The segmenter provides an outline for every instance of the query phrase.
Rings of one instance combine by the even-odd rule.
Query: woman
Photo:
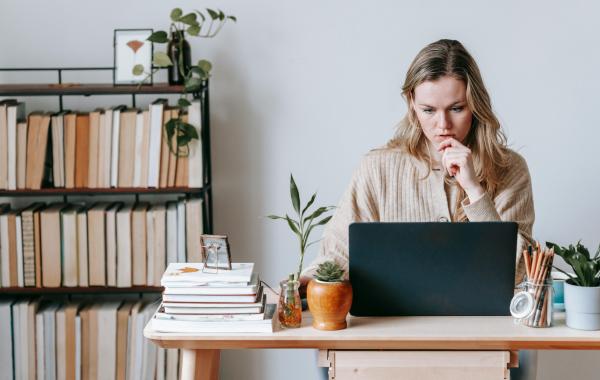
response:
[[[521,254],[523,248],[530,244],[534,213],[530,176],[524,158],[508,148],[498,120],[492,111],[491,102],[476,63],[460,42],[452,40],[440,40],[423,48],[410,65],[403,88],[403,94],[408,104],[408,112],[398,127],[397,133],[386,146],[372,151],[365,156],[354,174],[350,185],[339,204],[334,216],[325,229],[320,252],[315,261],[302,273],[309,277],[321,261],[334,260],[348,268],[348,226],[353,222],[422,222],[445,221],[461,222],[472,221],[513,221],[518,223],[517,265],[516,282],[520,282],[525,272]]]

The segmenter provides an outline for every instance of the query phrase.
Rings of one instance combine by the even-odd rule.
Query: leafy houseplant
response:
[[[313,316],[313,327],[322,330],[337,330],[347,328],[346,316],[350,309],[353,295],[352,291],[352,287],[349,281],[343,279],[345,271],[339,264],[333,261],[327,261],[319,264],[315,276],[315,280],[311,280],[308,285],[307,292],[307,300],[310,311]]]
[[[287,214],[285,216],[269,215],[268,218],[276,220],[282,220],[286,221],[291,230],[298,238],[300,253],[300,259],[298,269],[294,276],[295,280],[298,280],[303,267],[303,261],[306,250],[312,245],[319,241],[308,242],[310,235],[314,228],[318,226],[324,225],[330,220],[332,216],[324,216],[324,214],[336,207],[330,206],[319,207],[309,214],[308,210],[313,204],[316,197],[316,193],[313,194],[305,206],[302,206],[299,191],[292,175],[290,177],[290,192],[292,204],[297,217],[295,220]],[[324,218],[317,220],[320,217]]]
[[[575,274],[574,276],[558,268],[559,271],[566,274],[569,278],[565,283],[564,288],[566,319],[567,326],[578,329],[589,330],[600,330],[600,245],[593,258],[585,246],[578,242],[574,245],[570,245],[567,247],[562,247],[550,242],[546,242],[547,247],[553,248],[555,253],[563,258],[567,264],[571,266]]]
[[[335,207],[331,206],[319,207],[309,213],[309,209],[313,204],[316,197],[316,193],[312,195],[306,205],[302,205],[298,188],[292,175],[290,177],[290,192],[292,205],[296,214],[296,220],[287,214],[285,216],[269,215],[268,218],[276,220],[285,220],[292,231],[298,238],[300,253],[300,258],[298,271],[289,275],[288,279],[281,282],[281,290],[279,302],[279,320],[282,326],[287,327],[299,327],[301,323],[301,314],[302,308],[298,291],[300,274],[302,270],[304,255],[307,249],[318,241],[309,242],[309,237],[314,228],[326,224],[332,217],[323,215]]]
[[[136,75],[147,74],[141,84],[145,81],[154,73],[160,69],[175,66],[174,70],[179,78],[183,79],[183,91],[178,102],[179,107],[187,107],[191,105],[188,99],[188,94],[200,93],[203,83],[209,78],[212,65],[208,60],[201,59],[194,65],[186,61],[190,56],[189,45],[185,39],[186,35],[203,38],[212,38],[216,36],[228,20],[236,22],[236,17],[224,14],[221,10],[206,9],[206,14],[198,10],[186,14],[179,8],[174,8],[170,14],[170,36],[163,30],[154,32],[147,40],[156,43],[166,43],[173,47],[173,51],[177,52],[173,61],[166,52],[155,52],[153,56],[153,68],[146,68],[142,65],[135,65],[132,72]],[[178,156],[187,156],[189,152],[189,142],[199,138],[195,128],[178,117],[166,123],[165,128],[168,145],[172,153]],[[173,145],[173,136],[177,136]]]

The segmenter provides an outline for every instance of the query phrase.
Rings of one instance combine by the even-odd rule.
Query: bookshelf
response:
[[[187,199],[202,198],[203,233],[213,233],[213,212],[212,203],[209,98],[209,84],[206,80],[199,91],[192,94],[195,99],[200,99],[201,119],[202,161],[204,178],[202,178],[203,187],[123,188],[44,188],[37,190],[22,189],[16,190],[0,190],[0,197],[12,198],[27,197],[41,200],[45,197],[61,196],[66,203],[71,196],[122,196],[134,195],[137,203],[141,195],[182,194]],[[54,72],[57,80],[53,83],[0,84],[0,100],[6,98],[48,96],[58,98],[58,111],[64,111],[63,96],[88,96],[131,95],[131,108],[136,108],[136,95],[144,95],[177,94],[182,92],[183,87],[170,85],[166,83],[157,83],[150,85],[115,85],[108,83],[64,83],[62,73],[73,71],[114,71],[113,67],[45,67],[41,68],[0,68],[0,72]],[[110,286],[91,286],[87,287],[0,287],[0,295],[89,294],[153,293],[162,291],[162,287],[149,286],[116,287]]]

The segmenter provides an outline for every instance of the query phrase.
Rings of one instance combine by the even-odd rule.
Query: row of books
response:
[[[157,303],[142,300],[106,301],[93,303],[63,302],[35,299],[0,300],[0,366],[3,379],[120,379],[177,379],[180,367],[178,349],[164,350],[143,337],[143,329],[156,310]]]
[[[26,117],[25,104],[12,99],[0,101],[0,190],[39,189],[43,187],[72,188],[136,188],[203,187],[203,163],[201,139],[190,141],[188,155],[175,155],[169,147],[164,126],[169,120],[179,118],[195,127],[201,137],[201,100],[193,100],[187,110],[170,106],[166,99],[159,99],[152,103],[147,110],[131,109],[124,106],[96,110],[88,113],[66,111],[58,113],[32,112]],[[176,146],[174,134],[172,147]]]
[[[152,330],[171,333],[223,333],[232,332],[251,333],[272,332],[274,324],[275,304],[268,304],[258,274],[253,271],[254,263],[232,263],[232,270],[207,268],[204,263],[171,263],[160,282],[165,288],[161,305],[151,322]]]
[[[200,236],[203,230],[203,200],[199,198],[181,199],[177,201],[151,204],[147,202],[130,203],[116,202],[99,202],[89,205],[74,203],[34,203],[24,208],[11,210],[8,204],[0,204],[0,283],[2,287],[63,287],[109,286],[113,287],[158,286],[167,263],[187,261],[201,261]]]

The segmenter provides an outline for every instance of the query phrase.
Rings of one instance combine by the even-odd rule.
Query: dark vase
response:
[[[191,65],[191,49],[189,43],[185,39],[182,32],[171,32],[171,40],[168,44],[167,51],[169,57],[174,65],[168,67],[168,80],[170,85],[180,85],[184,84],[185,73],[189,72]],[[180,64],[179,64],[181,56],[183,57],[183,72],[181,72]]]

